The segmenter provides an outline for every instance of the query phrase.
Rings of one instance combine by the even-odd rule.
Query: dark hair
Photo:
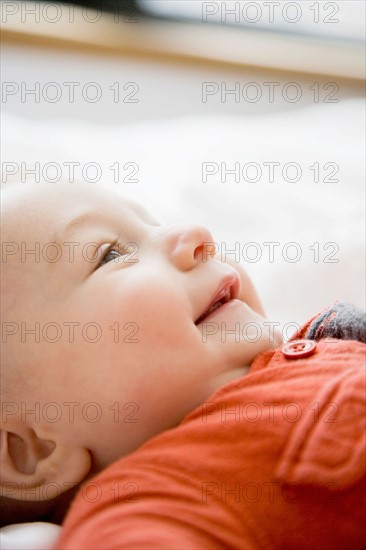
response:
[[[61,525],[72,502],[76,495],[79,486],[75,486],[52,499],[40,501],[26,501],[14,499],[8,497],[0,496],[0,528],[12,524],[39,521],[49,522]]]

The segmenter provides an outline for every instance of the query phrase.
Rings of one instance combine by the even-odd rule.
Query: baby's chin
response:
[[[269,345],[268,349],[276,349],[282,347],[283,343],[284,343],[283,338],[281,333],[277,328],[275,331],[274,329],[273,341],[270,342]]]
[[[215,392],[222,387],[231,382],[246,376],[249,372],[251,364],[257,355],[266,351],[275,350],[283,345],[283,339],[281,334],[279,331],[275,330],[269,339],[263,338],[256,346],[256,352],[254,356],[250,354],[246,356],[252,358],[245,365],[245,362],[241,365],[225,371],[217,375],[210,383],[209,389],[214,393]]]

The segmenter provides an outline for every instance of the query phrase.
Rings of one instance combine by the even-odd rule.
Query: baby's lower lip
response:
[[[196,325],[199,326],[207,322],[211,321],[216,318],[219,318],[224,316],[237,306],[240,305],[241,301],[237,299],[232,299],[216,309],[209,314],[199,323]]]

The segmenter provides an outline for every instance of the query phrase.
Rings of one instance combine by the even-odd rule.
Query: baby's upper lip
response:
[[[237,298],[240,288],[240,281],[237,273],[233,273],[223,278],[209,301],[206,306],[201,312],[199,316],[195,322],[196,325],[200,323],[205,317],[209,310],[215,303],[221,299],[225,299],[227,301]]]

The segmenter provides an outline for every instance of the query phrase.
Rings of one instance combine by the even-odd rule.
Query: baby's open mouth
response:
[[[196,325],[200,324],[204,320],[212,313],[216,310],[221,307],[235,297],[237,292],[237,284],[233,278],[228,283],[227,280],[223,287],[222,284],[219,291],[218,291],[213,299],[205,310],[195,322]]]
[[[207,316],[227,302],[230,301],[230,292],[228,292],[223,298],[217,301],[212,305],[199,317],[195,323],[196,325],[202,322]]]

